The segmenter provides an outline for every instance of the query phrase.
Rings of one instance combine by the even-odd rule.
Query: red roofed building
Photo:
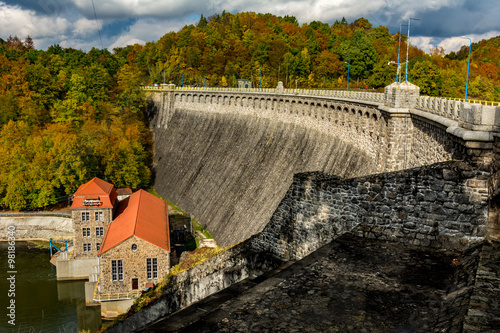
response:
[[[143,190],[134,193],[129,189],[115,189],[114,185],[98,178],[94,178],[88,182],[80,186],[74,195],[71,207],[74,227],[74,243],[73,258],[67,258],[56,261],[58,279],[82,278],[89,275],[89,288],[94,291],[95,283],[99,281],[97,291],[88,302],[101,301],[101,310],[105,312],[104,304],[114,306],[121,302],[127,304],[144,289],[160,281],[170,270],[170,235],[167,202]]]
[[[168,206],[165,201],[143,190],[139,190],[127,198],[121,201],[114,220],[107,228],[99,253],[100,261],[100,270],[99,295],[108,294],[127,293],[134,290],[140,291],[158,282],[163,276],[169,272],[170,262],[170,247],[168,213]],[[114,298],[110,296],[102,298]]]
[[[114,213],[118,205],[117,194],[114,186],[107,182],[98,178],[93,178],[92,180],[80,186],[73,196],[73,201],[71,207],[73,220],[74,236],[74,249],[73,254],[75,259],[92,258],[96,258],[108,225],[113,219]]]

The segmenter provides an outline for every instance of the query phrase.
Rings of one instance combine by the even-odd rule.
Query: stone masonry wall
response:
[[[9,226],[16,225],[16,240],[22,240],[40,239],[47,240],[50,238],[57,239],[72,239],[74,234],[73,225],[73,220],[67,217],[45,216],[2,216],[0,219],[0,241],[6,241],[8,237],[8,230]]]
[[[269,104],[274,108],[264,108],[267,102],[253,101],[253,105],[259,103],[259,108],[234,106],[229,99],[228,105],[176,102],[176,107],[166,127],[153,125],[155,140],[155,189],[162,195],[189,212],[213,234],[219,245],[225,246],[246,239],[262,230],[291,183],[294,173],[319,170],[348,177],[380,172],[384,168],[385,150],[376,150],[385,139],[386,122],[376,110],[361,106],[353,108],[339,104],[325,109],[323,105],[305,106],[305,102]]]
[[[125,320],[106,330],[111,333],[120,332],[120,333],[131,332],[164,316],[186,307],[206,297],[230,286],[251,276],[257,276],[281,265],[282,261],[266,253],[257,253],[251,250],[250,240],[247,240],[190,269],[173,276],[160,299],[142,309]]]
[[[476,149],[473,142],[466,142],[448,133],[445,125],[404,110],[383,108],[380,103],[325,97],[234,92],[173,90],[165,92],[149,93],[151,126],[153,130],[155,143],[155,187],[158,192],[194,215],[215,237],[222,246],[246,239],[262,230],[283,197],[295,173],[317,171],[348,178],[427,165],[452,159],[463,159],[487,167],[491,158],[481,144]]]
[[[424,163],[429,165],[438,162],[448,161],[454,159],[458,160],[463,158],[466,156],[464,147],[451,136],[446,133],[446,127],[433,123],[421,118],[414,116],[412,120],[413,126],[413,131],[411,139],[411,153],[409,156],[408,167],[415,167],[420,166]]]
[[[168,252],[158,247],[135,236],[133,236],[101,255],[100,260],[101,275],[100,278],[100,294],[115,293],[125,293],[132,290],[132,279],[138,278],[138,290],[144,290],[147,283],[158,283],[170,271],[170,258]],[[147,258],[158,258],[158,279],[147,279]],[[123,281],[112,281],[112,260],[123,260]],[[131,251],[132,244],[137,244],[137,251]]]
[[[413,124],[412,120],[409,114],[397,114],[393,115],[391,114],[385,116],[388,117],[387,144],[387,148],[388,154],[386,164],[386,171],[394,171],[408,168],[410,157],[412,154],[412,146]]]
[[[108,224],[112,219],[112,209],[108,208],[89,208],[87,209],[76,209],[72,210],[73,225],[74,231],[74,250],[73,252],[74,258],[84,258],[97,257],[97,243],[102,244],[103,236],[96,236],[96,228],[101,226],[105,235]],[[95,212],[103,212],[103,221],[96,221],[95,216]],[[89,212],[89,216],[90,220],[83,222],[82,219],[82,212]],[[90,237],[83,237],[83,228],[90,228]],[[91,244],[91,252],[84,252],[83,244]]]
[[[299,259],[329,242],[338,235],[350,231],[354,234],[363,237],[402,242],[423,246],[455,248],[463,248],[482,241],[486,235],[488,222],[488,174],[477,170],[462,162],[447,162],[426,167],[344,180],[318,173],[296,174],[293,184],[273,215],[270,222],[261,233],[256,236],[253,242],[254,248],[259,251],[267,251],[285,259]]]

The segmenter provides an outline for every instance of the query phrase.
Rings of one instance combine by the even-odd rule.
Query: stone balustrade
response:
[[[200,91],[212,92],[235,93],[272,94],[325,97],[337,98],[362,101],[362,102],[387,103],[386,98],[384,93],[364,91],[328,90],[324,89],[297,89],[253,88],[209,87],[177,87],[174,85],[161,85],[157,86],[147,86],[142,88],[146,90],[166,91],[170,90],[183,91],[191,91],[195,92]],[[460,110],[461,110],[463,101],[446,98],[423,96],[416,95],[412,108],[449,119],[457,122],[462,118]],[[490,113],[499,107],[493,102],[485,102],[481,103],[472,103],[475,105],[474,110],[483,109]],[[492,128],[493,124],[490,120],[490,131]],[[466,117],[471,119],[471,116]],[[393,83],[391,86],[397,84]],[[476,114],[475,118],[478,118]]]
[[[283,89],[283,95],[301,95],[310,96],[327,97],[340,98],[364,101],[376,102],[380,103],[384,102],[384,93],[361,91],[330,90],[314,89]],[[163,91],[168,90],[197,91],[205,91],[212,92],[216,91],[221,92],[231,92],[267,94],[277,94],[277,89],[273,88],[235,88],[213,87],[176,87],[172,85],[163,85],[155,87],[144,87],[145,90],[159,90]]]
[[[454,100],[443,98],[434,97],[426,96],[418,96],[417,99],[416,109],[424,111],[453,120],[458,121],[460,117],[460,113],[461,101]]]

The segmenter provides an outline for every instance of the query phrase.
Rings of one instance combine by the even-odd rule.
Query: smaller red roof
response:
[[[143,190],[139,190],[127,198],[120,202],[115,220],[109,224],[104,237],[103,242],[98,255],[102,254],[134,235],[169,252],[170,252],[168,209],[167,202]]]
[[[131,195],[133,193],[131,189],[129,188],[118,188],[116,191],[118,196],[123,195]]]
[[[80,186],[74,195],[73,202],[70,208],[73,209],[79,209],[92,207],[107,208],[113,208],[117,197],[116,191],[113,185],[96,177],[88,182]]]

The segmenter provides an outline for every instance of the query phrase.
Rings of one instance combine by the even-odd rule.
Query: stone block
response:
[[[419,96],[419,87],[413,84],[408,82],[404,82],[399,84],[395,82],[385,87],[384,92],[385,97],[384,102],[385,105],[392,108],[403,109],[408,109],[415,108],[417,104],[417,99]]]
[[[500,128],[500,107],[496,106],[484,106],[486,105],[468,103],[462,102],[459,111],[460,119],[459,123],[460,127],[470,130],[479,131],[494,131],[498,132]]]

